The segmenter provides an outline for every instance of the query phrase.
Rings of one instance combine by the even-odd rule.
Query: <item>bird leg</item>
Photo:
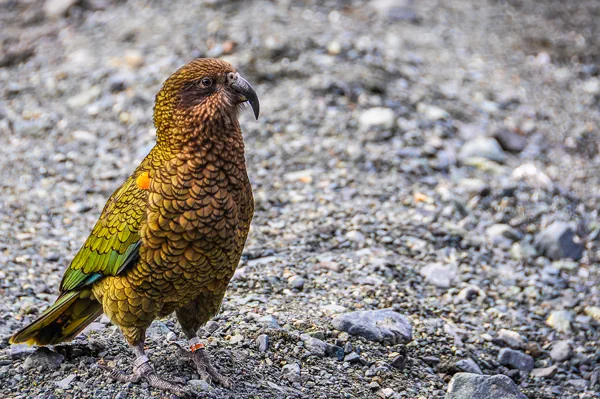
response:
[[[180,385],[165,380],[158,376],[148,357],[146,357],[142,341],[132,347],[136,355],[136,359],[133,364],[133,374],[126,374],[116,369],[111,369],[106,367],[110,372],[110,376],[116,380],[125,383],[136,383],[143,379],[147,381],[149,385],[155,388],[172,393],[178,396],[188,397],[194,395],[191,391]],[[182,383],[185,381],[178,379],[172,379],[178,383]]]
[[[226,388],[230,388],[232,386],[232,382],[230,378],[224,376],[217,371],[215,367],[211,364],[210,357],[203,343],[201,343],[199,337],[196,335],[188,340],[190,351],[188,351],[179,345],[177,345],[183,357],[187,358],[192,360],[196,366],[198,373],[202,379],[208,382],[214,381]]]

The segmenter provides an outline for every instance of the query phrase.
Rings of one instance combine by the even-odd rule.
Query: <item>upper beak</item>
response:
[[[248,81],[243,78],[238,74],[237,78],[231,86],[240,96],[240,100],[243,102],[248,101],[252,108],[256,119],[258,119],[260,107],[258,98],[256,93]]]

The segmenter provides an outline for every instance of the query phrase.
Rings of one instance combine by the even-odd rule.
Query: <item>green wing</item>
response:
[[[116,275],[138,259],[140,243],[139,228],[145,212],[148,194],[146,190],[140,189],[135,182],[136,174],[128,179],[110,198],[105,206],[99,219],[85,243],[79,251],[64,274],[59,291],[63,292],[88,285],[107,275]]]

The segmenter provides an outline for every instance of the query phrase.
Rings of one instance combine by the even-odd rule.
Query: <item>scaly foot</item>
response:
[[[132,374],[126,374],[116,369],[114,369],[104,366],[100,366],[109,371],[112,378],[123,383],[136,383],[143,379],[147,381],[149,385],[160,390],[167,391],[181,397],[190,398],[196,397],[195,393],[182,385],[185,381],[178,378],[171,378],[175,383],[167,381],[158,376],[150,362],[146,356],[141,356],[136,359],[134,363],[134,369]]]
[[[210,383],[212,381],[226,388],[230,388],[233,384],[231,379],[220,374],[211,363],[209,355],[203,344],[200,343],[198,339],[192,339],[190,342],[190,352],[178,344],[175,344],[179,349],[182,356],[192,360],[196,366],[200,378]]]

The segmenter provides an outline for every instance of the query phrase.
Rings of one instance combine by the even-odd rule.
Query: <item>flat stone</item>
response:
[[[504,375],[487,376],[468,373],[456,373],[450,382],[447,390],[446,399],[526,399],[525,395],[520,392],[512,379]]]
[[[211,334],[218,330],[220,326],[219,325],[217,322],[210,320],[212,321],[207,322],[204,328],[209,334]]]
[[[350,231],[345,235],[348,240],[353,242],[360,243],[364,242],[366,239],[364,235],[364,234],[357,230],[353,230],[351,231]]]
[[[105,324],[97,322],[92,322],[84,329],[82,333],[85,335],[89,335],[91,332],[95,331],[99,331],[103,330],[107,327]]]
[[[291,287],[296,289],[301,290],[303,289],[305,283],[305,279],[300,276],[296,276],[298,275],[294,276],[293,276],[288,279],[288,283],[289,283]]]
[[[360,362],[361,359],[359,355],[355,352],[352,352],[345,356],[344,360],[345,362],[354,363]]]
[[[499,363],[503,365],[507,366],[523,371],[530,372],[534,367],[534,360],[531,356],[524,353],[520,351],[507,348],[503,348],[499,353],[498,358]]]
[[[514,169],[512,173],[512,178],[516,181],[522,181],[533,187],[545,189],[551,189],[553,186],[552,180],[542,171],[537,168],[534,164],[530,163],[525,163]]]
[[[72,132],[72,135],[74,140],[83,142],[88,143],[94,143],[98,140],[98,136],[95,134],[87,131],[81,130],[77,130]]]
[[[304,344],[304,347],[312,354],[321,357],[325,356],[327,349],[327,344],[321,340],[313,337],[307,334],[302,334],[300,337]]]
[[[188,381],[188,384],[196,388],[197,390],[206,391],[212,390],[212,388],[209,383],[205,380],[201,379],[194,379]]]
[[[512,242],[520,240],[522,237],[521,233],[516,230],[510,226],[505,224],[493,224],[486,229],[486,236],[489,242],[494,245],[499,246],[505,245],[508,248],[512,243]]]
[[[269,338],[266,334],[262,334],[257,337],[256,341],[260,352],[265,352],[268,350],[270,342]]]
[[[455,303],[470,302],[474,301],[477,303],[483,303],[487,295],[482,289],[477,286],[473,285],[469,285],[461,290],[456,296],[454,300]]]
[[[46,15],[51,18],[55,18],[64,16],[67,12],[71,6],[75,5],[79,0],[47,0],[44,4],[43,8]]]
[[[344,359],[345,355],[345,352],[343,348],[339,346],[330,344],[327,344],[326,353],[327,356],[336,358],[340,361]]]
[[[588,306],[584,308],[584,311],[587,316],[589,316],[597,322],[600,322],[600,307],[592,306]]]
[[[266,327],[271,328],[277,329],[281,328],[277,320],[274,316],[270,315],[266,315],[261,317],[258,319],[258,322]]]
[[[553,366],[542,368],[535,368],[531,371],[530,375],[535,378],[553,378],[556,374],[558,370],[557,366],[553,364]]]
[[[445,110],[437,106],[423,103],[417,103],[417,112],[423,115],[426,119],[431,121],[435,121],[443,119],[449,119],[450,117],[449,113]]]
[[[504,344],[504,345],[514,349],[523,349],[525,346],[525,342],[523,338],[517,332],[505,329],[500,329],[498,332],[497,340]]]
[[[504,152],[496,139],[492,138],[476,138],[465,143],[459,152],[458,159],[464,163],[465,160],[469,158],[482,158],[500,163],[504,162],[506,157]]]
[[[57,369],[64,360],[64,356],[56,352],[52,351],[46,347],[39,347],[36,351],[27,358],[23,364],[23,368],[26,370],[33,368],[40,368],[48,370],[52,370]]]
[[[413,21],[419,18],[413,8],[413,0],[372,0],[369,4],[377,11],[380,16],[392,21],[406,20]]]
[[[462,359],[456,362],[456,367],[462,371],[468,373],[476,374],[480,375],[484,374],[480,368],[474,360],[470,358],[466,358],[468,359]]]
[[[579,261],[582,258],[584,249],[583,244],[574,241],[574,232],[570,224],[565,222],[556,221],[535,236],[534,245],[537,251],[542,255],[552,260],[558,260],[568,258]]]
[[[571,332],[571,324],[573,321],[573,317],[572,313],[566,310],[558,310],[551,312],[545,323],[559,332],[566,333]]]
[[[35,352],[35,348],[29,345],[25,344],[12,344],[9,351],[11,359],[19,359],[27,356]]]
[[[231,337],[229,341],[230,343],[230,344],[234,345],[240,343],[244,341],[244,336],[240,334],[236,334]]]
[[[394,344],[401,343],[409,343],[412,339],[412,326],[409,320],[404,316],[390,309],[382,309],[373,311],[359,311],[347,313],[336,317],[332,321],[333,326],[338,330],[347,332],[350,334],[363,337],[367,340]]]
[[[283,366],[282,370],[283,374],[287,374],[300,375],[301,369],[300,370],[300,365],[296,363],[293,363]]]
[[[165,339],[170,330],[166,325],[166,324],[159,320],[154,320],[150,326],[146,331],[146,336],[152,339],[159,340]]]
[[[554,343],[550,352],[550,357],[556,362],[561,362],[570,359],[572,355],[572,350],[571,343],[565,340],[561,340]]]
[[[388,108],[379,107],[376,107],[363,111],[359,117],[359,124],[362,128],[367,129],[375,127],[381,127],[379,128],[389,129],[393,127],[395,122],[395,116],[393,110]]]
[[[437,287],[442,288],[450,288],[453,282],[456,278],[456,267],[452,265],[444,265],[440,263],[432,263],[427,265],[420,270],[420,274],[425,278],[425,281]]]
[[[72,381],[76,378],[76,374],[69,374],[68,376],[63,379],[59,381],[55,382],[55,385],[62,389],[67,389],[70,385]]]
[[[406,358],[405,356],[400,354],[394,358],[390,364],[393,367],[399,370],[403,370],[405,368],[406,364]]]
[[[501,128],[493,135],[503,149],[506,151],[518,153],[524,150],[528,143],[527,138],[517,133],[512,131],[505,128]]]

